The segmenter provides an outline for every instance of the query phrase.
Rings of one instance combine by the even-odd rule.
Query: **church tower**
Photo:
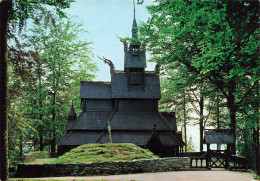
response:
[[[156,71],[149,71],[145,70],[146,66],[146,62],[145,51],[141,48],[141,44],[138,38],[138,32],[134,9],[134,17],[132,27],[132,37],[129,43],[124,42],[124,70],[116,70],[112,61],[107,59],[101,59],[110,66],[111,82],[91,81],[80,81],[80,97],[83,104],[82,111],[77,118],[73,105],[69,114],[69,121],[67,126],[66,133],[60,140],[58,144],[58,155],[61,155],[73,148],[83,144],[98,143],[109,143],[109,134],[107,128],[108,123],[110,124],[113,143],[132,143],[144,148],[150,149],[154,153],[161,157],[178,156],[182,156],[183,148],[185,144],[179,136],[177,130],[175,115],[174,113],[162,113],[158,111],[158,102],[161,97],[160,82],[159,77]]]
[[[127,74],[128,80],[128,90],[129,92],[132,88],[136,89],[144,89],[145,85],[145,74],[144,76],[146,66],[146,62],[145,51],[141,49],[141,45],[139,40],[138,37],[138,29],[135,16],[135,5],[134,8],[134,17],[132,27],[132,38],[129,45],[125,43],[124,44],[124,50],[125,54],[124,59],[124,70]]]

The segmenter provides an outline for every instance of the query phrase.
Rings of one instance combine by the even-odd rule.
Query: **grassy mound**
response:
[[[54,160],[48,163],[77,163],[98,162],[119,161],[128,161],[138,159],[144,159],[159,158],[156,156],[151,152],[149,150],[143,149],[133,144],[129,143],[122,143],[118,144],[90,144],[82,145],[76,148],[75,148]]]

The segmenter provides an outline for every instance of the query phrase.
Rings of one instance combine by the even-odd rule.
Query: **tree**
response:
[[[64,14],[60,9],[68,8],[72,0],[69,0],[65,2],[61,1],[53,1],[49,0],[41,1],[34,0],[29,2],[25,0],[14,1],[10,0],[4,0],[0,2],[0,38],[1,42],[0,47],[0,82],[1,86],[0,99],[1,104],[0,109],[0,121],[1,126],[0,135],[0,144],[1,148],[0,157],[1,167],[0,172],[1,176],[1,180],[4,181],[8,180],[8,155],[7,157],[8,149],[7,138],[8,134],[7,132],[6,109],[6,95],[7,77],[6,73],[7,69],[6,53],[7,43],[6,35],[8,27],[7,25],[8,21],[15,20],[20,20],[20,27],[22,27],[24,20],[30,17],[34,17],[36,10],[44,9],[44,5],[48,5],[56,7],[57,14],[64,16]],[[12,7],[12,3],[14,4]]]
[[[210,117],[210,113],[213,113],[212,109],[215,101],[216,101],[215,95],[216,87],[208,81],[203,79],[195,73],[190,73],[186,67],[182,65],[177,62],[172,62],[167,65],[163,65],[160,69],[164,70],[160,72],[161,76],[162,93],[162,98],[160,102],[160,107],[164,111],[170,111],[174,110],[176,112],[176,116],[179,121],[183,119],[183,123],[195,125],[199,124],[200,134],[200,150],[203,151],[203,134],[206,123]],[[186,127],[184,124],[184,133]],[[186,141],[185,137],[184,135],[185,143]],[[193,122],[189,120],[194,120]],[[204,112],[207,111],[207,114]]]
[[[6,112],[6,97],[7,81],[6,70],[7,72],[6,53],[7,45],[6,34],[7,30],[8,12],[11,8],[11,2],[7,1],[4,1],[0,3],[0,56],[0,83],[1,87],[0,92],[0,126],[1,124],[0,131],[0,173],[1,175],[0,180],[4,181],[8,180],[8,137],[7,129]]]
[[[250,93],[256,85],[256,81],[259,80],[259,64],[257,52],[258,52],[258,40],[259,32],[257,24],[258,18],[258,1],[249,1],[245,2],[239,1],[198,1],[194,0],[188,1],[170,1],[156,0],[157,3],[147,8],[152,17],[141,27],[141,33],[147,49],[151,51],[154,58],[159,65],[167,64],[171,62],[178,62],[186,66],[189,71],[193,72],[210,81],[216,86],[226,99],[229,112],[228,116],[230,125],[235,138],[236,128],[236,113],[240,104]],[[232,152],[235,153],[235,145],[232,145]],[[241,86],[241,82],[247,82],[245,86]]]
[[[187,151],[190,152],[195,152],[195,147],[192,141],[192,136],[190,136],[190,137],[187,144]]]
[[[51,95],[52,99],[50,104],[51,108],[50,112],[52,114],[50,122],[50,130],[52,139],[51,148],[51,152],[55,152],[57,136],[56,129],[60,122],[57,113],[61,111],[62,109],[66,109],[66,105],[65,105],[60,102],[64,100],[61,95],[62,91],[67,89],[73,81],[71,80],[76,76],[82,77],[82,73],[87,79],[94,76],[90,74],[95,71],[96,67],[91,61],[91,50],[89,47],[90,43],[85,41],[79,40],[78,35],[84,31],[81,29],[82,25],[73,22],[69,19],[65,20],[59,20],[55,22],[50,22],[47,27],[40,24],[36,25],[32,30],[38,37],[36,40],[36,45],[37,49],[42,49],[41,55],[40,59],[46,60],[47,64],[47,71],[46,82],[49,87],[49,94]],[[81,68],[85,67],[87,71],[83,74],[84,69]],[[76,70],[80,70],[79,72]],[[67,92],[69,95],[71,94]]]

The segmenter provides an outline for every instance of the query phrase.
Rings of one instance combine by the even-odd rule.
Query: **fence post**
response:
[[[232,155],[230,155],[230,151],[228,150],[230,150],[229,145],[228,143],[227,148],[227,150],[225,152],[225,169],[228,169],[229,165],[229,159],[230,161],[229,157]]]
[[[208,165],[206,165],[209,170],[211,170],[211,155],[210,144],[207,144],[207,160],[206,164]]]

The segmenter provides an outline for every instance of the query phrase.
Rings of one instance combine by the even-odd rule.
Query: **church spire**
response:
[[[138,74],[143,73],[146,66],[146,64],[145,60],[146,60],[145,56],[145,52],[142,48],[141,50],[141,44],[138,38],[138,29],[136,21],[135,10],[135,0],[133,0],[133,4],[134,6],[133,10],[134,14],[132,28],[132,37],[129,43],[129,47],[128,44],[124,43],[124,49],[125,53],[124,62],[124,70],[130,75],[131,74],[130,70],[131,71]],[[143,80],[144,79],[143,75],[137,79]],[[142,83],[138,83],[138,85],[145,85],[143,84],[144,80]],[[129,75],[128,77],[129,82],[130,84],[130,77]],[[133,79],[132,77],[131,80]]]
[[[133,0],[134,8],[134,18],[132,28],[132,38],[138,38],[137,33],[137,25],[135,15],[135,1]]]
[[[73,101],[72,99],[72,103],[70,111],[68,115],[68,119],[71,120],[75,120],[77,116],[77,115],[74,108]]]

